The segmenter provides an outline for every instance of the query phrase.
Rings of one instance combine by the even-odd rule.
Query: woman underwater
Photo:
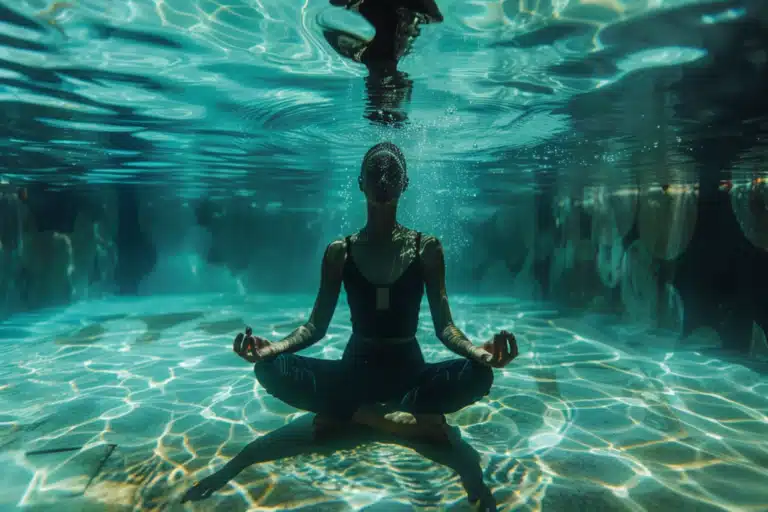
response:
[[[453,413],[479,400],[489,393],[493,380],[493,368],[503,368],[519,354],[515,337],[503,330],[481,347],[473,345],[453,323],[445,286],[445,269],[443,249],[438,239],[404,227],[396,221],[398,201],[408,185],[405,157],[397,146],[386,141],[372,147],[363,159],[358,185],[367,199],[367,223],[358,233],[333,242],[327,247],[322,260],[320,288],[309,321],[275,344],[253,335],[250,328],[235,337],[234,352],[253,364],[257,380],[271,395],[296,408],[316,413],[314,424],[316,437],[350,421],[403,436],[424,438],[435,441],[445,440],[447,429],[444,414]],[[352,335],[340,360],[325,360],[305,357],[295,353],[318,342],[325,336],[337,304],[342,283],[345,288],[351,313]],[[436,363],[426,363],[416,338],[420,306],[425,286],[436,335],[443,344],[461,357]],[[395,412],[387,414],[381,410],[382,405]]]

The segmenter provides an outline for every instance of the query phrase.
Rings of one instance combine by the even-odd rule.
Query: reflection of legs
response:
[[[489,393],[493,380],[493,369],[466,359],[454,359],[437,363],[427,364],[419,377],[417,386],[408,392],[402,400],[400,404],[403,409],[416,415],[423,415],[428,414],[435,415],[453,413],[479,400]]]
[[[282,354],[272,359],[255,363],[254,370],[257,380],[272,396],[296,408],[329,416],[340,419],[349,419],[358,407],[359,399],[354,386],[347,385],[349,374],[347,367],[342,361],[310,358],[293,354]]]

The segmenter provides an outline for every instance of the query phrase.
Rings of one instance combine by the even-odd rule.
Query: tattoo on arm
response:
[[[443,249],[438,239],[432,237],[425,238],[423,249],[423,259],[425,270],[425,281],[430,308],[436,335],[444,345],[455,353],[472,360],[477,349],[461,330],[456,327],[453,321],[447,294],[445,282],[445,265]]]
[[[346,248],[344,242],[336,241],[329,245],[324,254],[322,266],[320,288],[309,320],[282,340],[269,346],[267,350],[268,355],[277,355],[281,353],[293,353],[308,347],[320,341],[325,335],[332,319],[338,300],[342,282],[342,273]]]

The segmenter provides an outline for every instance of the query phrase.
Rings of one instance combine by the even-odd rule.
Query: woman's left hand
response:
[[[234,352],[247,361],[253,363],[260,361],[265,357],[264,349],[271,345],[269,341],[263,338],[253,336],[249,326],[244,333],[239,333],[234,340],[233,347]]]
[[[506,330],[502,330],[494,336],[492,340],[485,343],[482,347],[484,351],[488,354],[483,358],[485,363],[495,368],[502,368],[509,364],[513,359],[517,357],[519,353],[516,339],[514,335]]]

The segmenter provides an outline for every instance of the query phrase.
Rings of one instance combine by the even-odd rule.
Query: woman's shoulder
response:
[[[408,245],[418,249],[418,254],[423,258],[425,257],[430,259],[440,252],[442,252],[442,247],[438,237],[432,234],[408,228],[406,227],[405,236],[411,240]]]
[[[420,231],[414,230],[410,230],[410,236],[415,238],[420,241],[420,245],[422,249],[426,246],[431,246],[440,244],[439,238],[435,235],[428,233]]]
[[[324,259],[332,264],[341,264],[344,262],[347,246],[346,237],[334,240],[328,244],[325,252]]]

